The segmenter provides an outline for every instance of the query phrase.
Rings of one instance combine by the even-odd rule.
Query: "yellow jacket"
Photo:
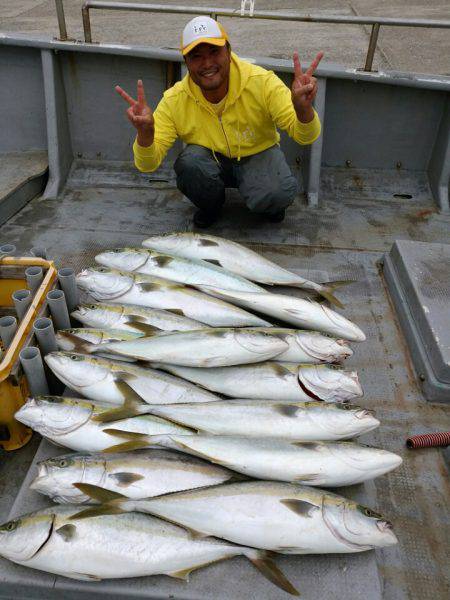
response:
[[[197,144],[229,157],[238,159],[258,153],[278,143],[280,138],[277,128],[284,130],[299,144],[311,144],[320,136],[321,124],[316,112],[312,121],[308,123],[298,121],[291,99],[291,91],[274,73],[240,59],[232,52],[229,87],[226,103],[220,119],[214,112],[205,99],[200,89],[187,74],[183,79],[165,92],[154,113],[155,125],[154,143],[149,147],[140,147],[135,140],[133,147],[136,168],[144,172],[151,172],[157,169],[178,136],[187,144]]]

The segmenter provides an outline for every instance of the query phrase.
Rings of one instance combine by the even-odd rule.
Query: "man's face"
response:
[[[227,81],[229,77],[231,54],[229,49],[226,45],[222,47],[212,45],[206,43],[202,43],[197,46],[186,55],[185,59],[187,68],[192,79],[202,90],[211,91],[218,89]]]

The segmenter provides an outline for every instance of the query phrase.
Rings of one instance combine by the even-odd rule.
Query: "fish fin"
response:
[[[173,262],[174,258],[170,256],[162,255],[157,255],[159,256],[153,256],[151,259],[158,267],[162,268]]]
[[[336,288],[344,286],[355,282],[355,280],[340,280],[336,281],[333,281],[320,284],[324,287],[316,292],[323,298],[326,299],[329,303],[338,307],[344,310],[345,307],[336,297],[333,292]]]
[[[115,500],[124,500],[128,499],[127,496],[95,485],[82,483],[74,483],[73,486],[80,490],[83,494],[87,495],[91,498],[103,504],[109,503]]]
[[[256,558],[250,555],[246,555],[250,561],[262,575],[278,587],[291,595],[298,596],[300,595],[298,591],[290,582],[275,563],[268,552],[260,550],[255,552],[257,553]]]
[[[199,245],[202,247],[211,247],[215,246],[215,247],[219,246],[219,243],[213,240],[212,240],[205,238],[199,238]]]
[[[78,512],[70,516],[70,520],[78,520],[96,517],[101,516],[121,514],[128,512],[117,506],[108,504],[89,508]]]
[[[336,281],[324,282],[320,284],[324,286],[331,290],[333,290],[339,287],[342,287],[353,283],[357,283],[357,280],[334,280]]]
[[[220,261],[215,259],[201,259],[215,266],[223,267]]]
[[[82,573],[74,572],[58,572],[58,574],[69,578],[78,580],[83,581],[96,581],[98,582],[103,580],[99,577],[94,575]]]
[[[124,372],[115,372],[115,383],[119,391],[124,395],[125,399],[129,401],[133,401],[137,403],[143,404],[145,403],[141,396],[136,392],[132,386],[132,383],[135,381],[136,377],[132,374]]]
[[[145,449],[149,448],[149,443],[144,441],[131,441],[120,444],[114,445],[103,450],[102,453],[117,453],[128,452],[136,450]]]
[[[183,525],[179,525],[181,526],[189,533],[192,539],[201,539],[209,536],[209,534],[196,530],[190,527]]]
[[[190,573],[197,567],[190,567],[185,569],[173,572],[167,573],[168,576],[174,578],[180,579],[185,581],[189,581],[189,577]]]
[[[150,292],[155,291],[161,289],[161,284],[156,282],[152,283],[148,282],[144,282],[138,283],[136,281],[135,285],[142,291],[146,292]]]
[[[126,472],[120,472],[113,474],[109,474],[108,477],[114,480],[119,487],[127,487],[138,481],[144,479],[144,476],[136,473]]]
[[[280,404],[282,405],[277,405],[273,406],[274,411],[284,416],[291,417],[295,417],[297,413],[299,407],[294,404]]]
[[[293,479],[292,480],[293,483],[297,483],[301,484],[303,483],[308,484],[309,482],[313,482],[317,480],[320,476],[320,474],[316,473],[312,473],[314,474],[307,474],[299,476]]]
[[[178,308],[172,308],[174,309],[168,308],[164,310],[166,311],[179,316],[186,316],[183,310]]]
[[[292,444],[290,445],[296,446],[302,448],[313,450],[320,450],[323,446],[315,442],[303,442],[295,441],[290,443]]]
[[[144,322],[138,317],[129,317],[126,322],[129,325],[143,333],[148,337],[160,333],[161,331],[160,329],[154,326]]]
[[[295,513],[300,516],[308,518],[311,518],[314,512],[321,508],[316,505],[306,501],[294,499],[284,499],[279,501]]]
[[[115,384],[120,388],[122,385],[127,387],[126,391],[127,393],[124,404],[120,407],[104,411],[92,418],[93,421],[103,423],[125,419],[143,414],[140,408],[149,406],[138,397],[133,399],[128,390],[130,390],[137,396],[133,390],[128,385],[123,382]]]
[[[294,371],[292,367],[286,366],[290,363],[285,364],[274,362],[270,365],[271,370],[273,371],[276,376],[282,377],[291,376]],[[295,374],[298,370],[298,365],[295,365]]]
[[[117,436],[118,437],[124,438],[130,441],[137,440],[146,440],[146,438],[151,437],[146,434],[137,432],[127,431],[118,429],[111,428],[107,428],[102,431],[108,434]]]
[[[70,541],[75,537],[76,531],[76,526],[72,524],[67,524],[57,529],[56,528],[56,533],[62,537],[65,542],[69,542]]]
[[[222,466],[228,466],[228,464],[215,458],[201,452],[190,447],[189,445],[179,441],[180,440],[176,440],[176,444],[181,447],[182,450],[187,450],[189,454],[190,453],[194,454],[199,457],[207,461],[212,462],[213,462]]]

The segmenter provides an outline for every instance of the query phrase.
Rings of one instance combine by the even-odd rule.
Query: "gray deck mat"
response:
[[[363,328],[369,338],[364,344],[354,345],[356,353],[347,363],[358,370],[365,394],[360,404],[375,408],[382,423],[380,429],[364,437],[364,441],[401,453],[405,462],[400,468],[368,485],[355,487],[355,492],[367,495],[367,503],[393,521],[400,545],[382,551],[343,556],[281,557],[276,560],[307,600],[335,598],[359,599],[448,598],[450,591],[448,563],[450,534],[449,517],[446,507],[450,490],[447,467],[441,450],[407,451],[403,442],[409,434],[449,429],[449,407],[427,403],[419,392],[402,335],[398,328],[376,262],[397,238],[445,243],[449,231],[450,217],[437,214],[431,202],[417,201],[378,201],[340,197],[326,200],[321,210],[310,210],[299,202],[281,226],[269,225],[243,211],[233,193],[222,221],[208,231],[248,243],[266,256],[299,273],[332,279],[357,279],[355,283],[339,290],[339,296],[347,305],[346,314]],[[114,188],[85,186],[69,189],[59,201],[35,200],[0,229],[2,241],[15,244],[23,252],[33,246],[44,246],[60,264],[78,269],[91,263],[96,252],[107,247],[139,243],[147,235],[173,230],[184,231],[191,229],[192,208],[177,191],[164,184],[157,184],[151,189]],[[85,590],[88,598],[104,597],[105,592],[112,598],[152,597],[197,598],[275,598],[288,597],[269,584],[242,558],[201,569],[193,574],[189,584],[158,577],[91,584],[71,581],[32,571],[0,560],[0,598],[7,580],[16,584],[15,592],[3,597],[17,597],[27,580],[31,587],[24,594],[29,597],[52,597],[78,598],[77,590]],[[32,508],[26,493],[14,510]],[[23,482],[11,481],[11,490]]]

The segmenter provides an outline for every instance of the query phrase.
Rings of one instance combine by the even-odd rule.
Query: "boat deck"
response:
[[[334,184],[340,172],[324,172],[321,209],[309,209],[301,196],[282,225],[270,225],[245,210],[236,193],[231,191],[222,220],[207,231],[242,242],[289,269],[319,280],[352,279],[356,282],[338,291],[346,306],[345,314],[364,329],[368,341],[354,346],[355,354],[347,364],[358,370],[365,394],[360,404],[375,409],[382,426],[360,440],[400,453],[405,461],[399,469],[372,482],[344,490],[392,520],[400,544],[382,551],[346,555],[277,557],[276,561],[306,600],[356,599],[446,599],[450,594],[448,559],[450,552],[450,525],[447,505],[450,494],[448,460],[443,449],[406,450],[405,438],[412,434],[450,429],[450,404],[429,404],[423,397],[381,274],[380,260],[397,239],[448,243],[450,215],[439,214],[426,187],[409,199],[371,194],[370,176],[355,173],[355,188],[338,193]],[[44,247],[59,266],[70,266],[78,270],[92,263],[95,253],[110,246],[137,245],[148,235],[170,231],[191,231],[192,207],[175,188],[170,170],[161,171],[153,176],[135,174],[129,166],[100,171],[92,166],[79,164],[74,167],[63,195],[57,200],[45,200],[38,196],[0,228],[1,242],[15,244],[21,254],[36,246]],[[286,596],[262,578],[243,558],[209,566],[192,574],[190,584],[163,577],[103,582],[99,584],[74,581],[26,569],[0,559],[0,598],[101,598],[179,598],[276,599]],[[2,457],[0,465],[0,520],[7,519],[39,442],[36,435],[27,447]],[[41,500],[24,490],[12,509],[15,515],[38,506]],[[48,445],[42,445],[39,452],[49,452]]]

